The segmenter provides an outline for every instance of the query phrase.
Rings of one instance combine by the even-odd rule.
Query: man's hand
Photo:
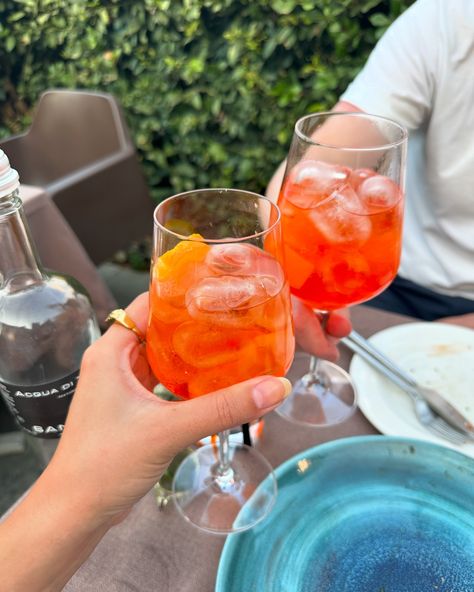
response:
[[[292,297],[293,316],[295,325],[296,342],[299,347],[312,355],[332,361],[337,361],[339,354],[336,345],[341,338],[349,334],[352,328],[349,318],[348,310],[345,309],[330,313],[324,329],[321,321],[321,317],[296,297]]]

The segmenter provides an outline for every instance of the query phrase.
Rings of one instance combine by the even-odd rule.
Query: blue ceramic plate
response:
[[[474,460],[454,451],[422,441],[379,436],[367,436],[334,441],[308,450],[287,461],[276,470],[279,490],[276,504],[268,518],[251,530],[228,537],[221,556],[216,585],[216,592],[474,592]]]

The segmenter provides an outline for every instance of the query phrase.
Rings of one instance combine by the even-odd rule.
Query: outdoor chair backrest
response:
[[[0,146],[7,154],[12,164],[18,170],[22,183],[44,187],[81,241],[95,263],[99,263],[111,257],[117,250],[126,248],[131,241],[140,239],[152,232],[152,217],[153,207],[127,126],[116,99],[111,94],[70,90],[50,90],[41,95],[30,129],[25,133],[0,141]]]

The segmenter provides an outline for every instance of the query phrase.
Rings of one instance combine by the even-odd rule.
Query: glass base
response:
[[[317,376],[310,373],[311,357],[305,353],[297,352],[292,365],[286,377],[293,383],[292,392],[276,410],[283,417],[295,423],[317,427],[332,426],[343,422],[352,416],[357,407],[357,396],[355,386],[347,372],[335,364],[324,360],[318,360],[317,369]]]
[[[230,468],[223,474],[218,473],[218,445],[208,445],[200,448],[185,458],[177,470],[173,482],[174,504],[187,520],[199,528],[217,534],[226,534],[247,530],[265,518],[275,503],[277,487],[275,477],[271,466],[265,458],[253,448],[245,445],[229,442]]]

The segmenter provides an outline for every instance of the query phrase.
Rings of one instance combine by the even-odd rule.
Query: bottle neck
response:
[[[43,277],[41,265],[36,249],[30,235],[18,189],[16,189],[10,194],[0,198],[0,290],[9,284],[12,289],[23,288],[30,284],[40,281]]]

